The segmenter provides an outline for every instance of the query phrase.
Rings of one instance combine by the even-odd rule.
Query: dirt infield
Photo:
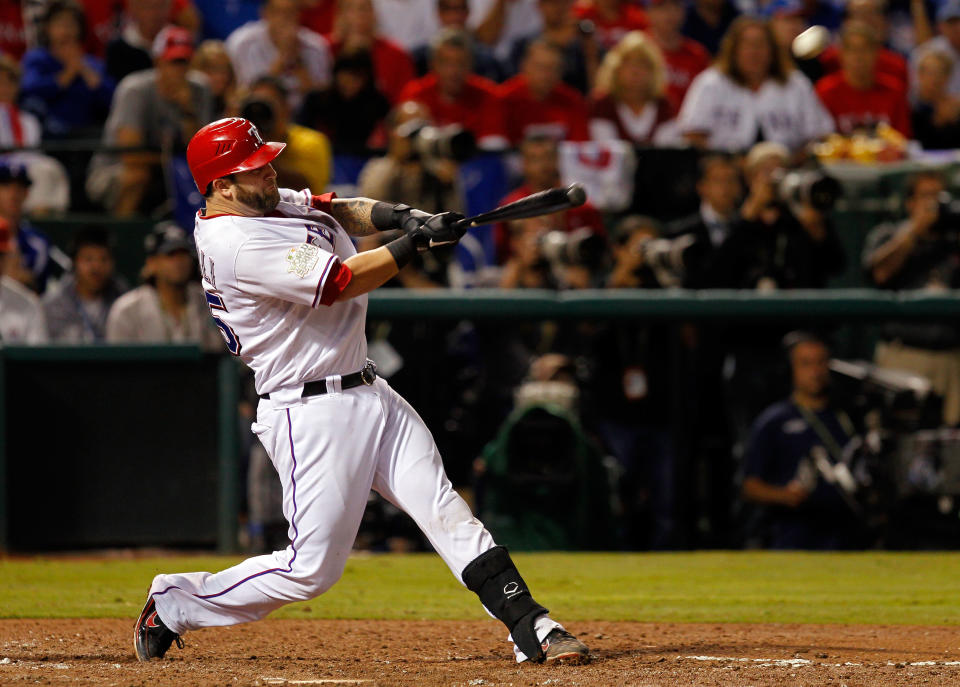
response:
[[[4,620],[0,621],[0,684],[167,685],[424,685],[466,686],[723,685],[960,685],[960,627],[600,623],[573,623],[570,628],[591,646],[593,661],[590,665],[551,667],[515,664],[502,627],[497,622],[405,621],[268,620],[250,625],[204,630],[189,634],[183,651],[173,647],[165,660],[141,665],[132,656],[132,620]]]

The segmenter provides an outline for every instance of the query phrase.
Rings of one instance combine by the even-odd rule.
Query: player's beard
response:
[[[259,192],[248,191],[238,185],[237,188],[237,200],[243,204],[261,213],[266,213],[275,209],[280,201],[279,191],[275,183],[269,189]]]

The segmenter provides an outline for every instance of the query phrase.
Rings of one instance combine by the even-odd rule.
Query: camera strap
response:
[[[832,434],[814,412],[796,403],[792,403],[809,426],[817,435],[824,446],[833,458],[836,464],[845,463],[843,449]],[[847,436],[848,440],[853,438],[856,432],[852,422],[847,414],[843,410],[832,411]]]

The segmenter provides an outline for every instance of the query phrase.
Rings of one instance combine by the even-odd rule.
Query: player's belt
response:
[[[373,384],[377,377],[376,364],[372,361],[368,360],[366,364],[360,371],[342,376],[340,384],[342,391],[364,385],[368,386]],[[326,378],[305,383],[300,397],[304,398],[328,393]],[[269,399],[271,394],[263,394],[259,396],[262,399]]]

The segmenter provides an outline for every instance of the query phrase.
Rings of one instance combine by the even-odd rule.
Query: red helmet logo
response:
[[[193,137],[187,147],[187,161],[197,187],[202,194],[213,180],[230,174],[259,168],[271,162],[285,147],[286,143],[272,142],[264,142],[255,125],[246,119],[238,118],[229,118],[216,121],[201,128]]]

